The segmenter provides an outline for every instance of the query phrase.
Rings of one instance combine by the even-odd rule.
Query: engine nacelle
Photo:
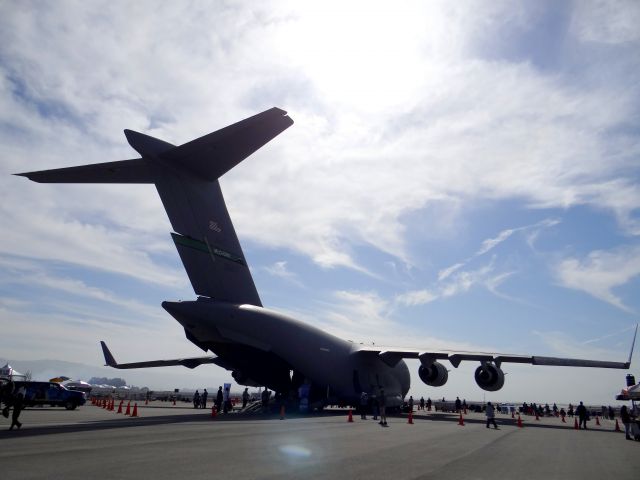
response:
[[[241,371],[236,370],[232,372],[232,376],[240,386],[241,385],[252,387],[257,387],[261,386],[260,384],[241,372]]]
[[[478,367],[475,372],[475,380],[479,387],[487,391],[496,391],[501,389],[504,384],[504,372],[494,364],[488,363]]]
[[[429,366],[421,365],[419,368],[418,373],[421,380],[426,384],[431,386],[438,387],[443,385],[447,382],[448,378],[448,372],[444,365],[438,362],[434,362]]]

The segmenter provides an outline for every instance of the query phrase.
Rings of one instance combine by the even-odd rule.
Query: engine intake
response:
[[[242,372],[238,370],[232,371],[232,376],[240,386],[241,385],[253,387],[257,387],[262,386],[257,382],[250,378]]]
[[[448,372],[444,365],[438,362],[433,362],[430,366],[421,365],[419,368],[418,373],[421,380],[426,384],[431,386],[438,387],[443,385],[447,382],[448,378]]]
[[[496,391],[501,389],[504,384],[504,372],[494,364],[488,363],[479,366],[475,372],[475,380],[479,387],[487,391]]]

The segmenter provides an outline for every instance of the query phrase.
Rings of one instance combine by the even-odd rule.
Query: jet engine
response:
[[[430,366],[421,365],[419,368],[418,373],[421,380],[426,384],[431,386],[438,387],[443,385],[447,382],[448,378],[448,372],[444,365],[438,362],[433,362]]]
[[[238,370],[232,371],[232,376],[240,386],[241,385],[253,387],[258,387],[262,385],[250,378],[242,372]]]
[[[504,372],[494,364],[490,363],[479,365],[475,372],[475,380],[479,387],[487,391],[496,391],[501,389],[504,384]]]

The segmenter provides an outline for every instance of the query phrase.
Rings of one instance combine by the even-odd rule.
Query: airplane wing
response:
[[[101,343],[106,365],[114,368],[121,369],[150,368],[155,367],[176,366],[180,365],[192,369],[202,364],[206,364],[213,363],[226,369],[231,370],[231,366],[220,358],[215,356],[197,357],[175,359],[147,361],[128,363],[117,363],[104,341],[101,341]]]
[[[628,360],[621,362],[540,356],[535,356],[481,352],[436,350],[400,349],[355,344],[353,354],[366,355],[377,355],[387,364],[393,368],[401,360],[407,358],[415,358],[420,360],[422,364],[429,365],[438,360],[448,360],[456,369],[462,361],[479,361],[483,363],[494,363],[499,369],[502,363],[517,363],[547,366],[559,366],[626,369],[630,368],[632,356],[638,329],[638,325],[636,325]]]

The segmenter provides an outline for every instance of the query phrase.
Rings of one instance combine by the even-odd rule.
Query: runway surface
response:
[[[614,422],[604,420],[599,428],[592,420],[588,431],[575,431],[571,419],[564,425],[559,419],[523,417],[524,428],[518,428],[510,416],[498,416],[499,430],[486,429],[483,414],[469,413],[465,418],[465,426],[458,426],[458,417],[452,414],[415,414],[413,425],[407,424],[407,417],[390,417],[386,429],[370,418],[365,421],[355,414],[353,423],[347,423],[346,411],[331,411],[319,415],[289,416],[283,421],[276,415],[252,415],[232,414],[211,419],[210,411],[160,405],[139,408],[140,418],[130,418],[89,405],[74,411],[38,408],[24,410],[21,419],[24,425],[20,431],[8,431],[8,421],[0,416],[0,462],[2,479],[83,479],[97,477],[113,479],[148,478],[281,478],[456,479],[636,479],[640,470],[640,442],[627,441],[622,433],[614,432]]]

